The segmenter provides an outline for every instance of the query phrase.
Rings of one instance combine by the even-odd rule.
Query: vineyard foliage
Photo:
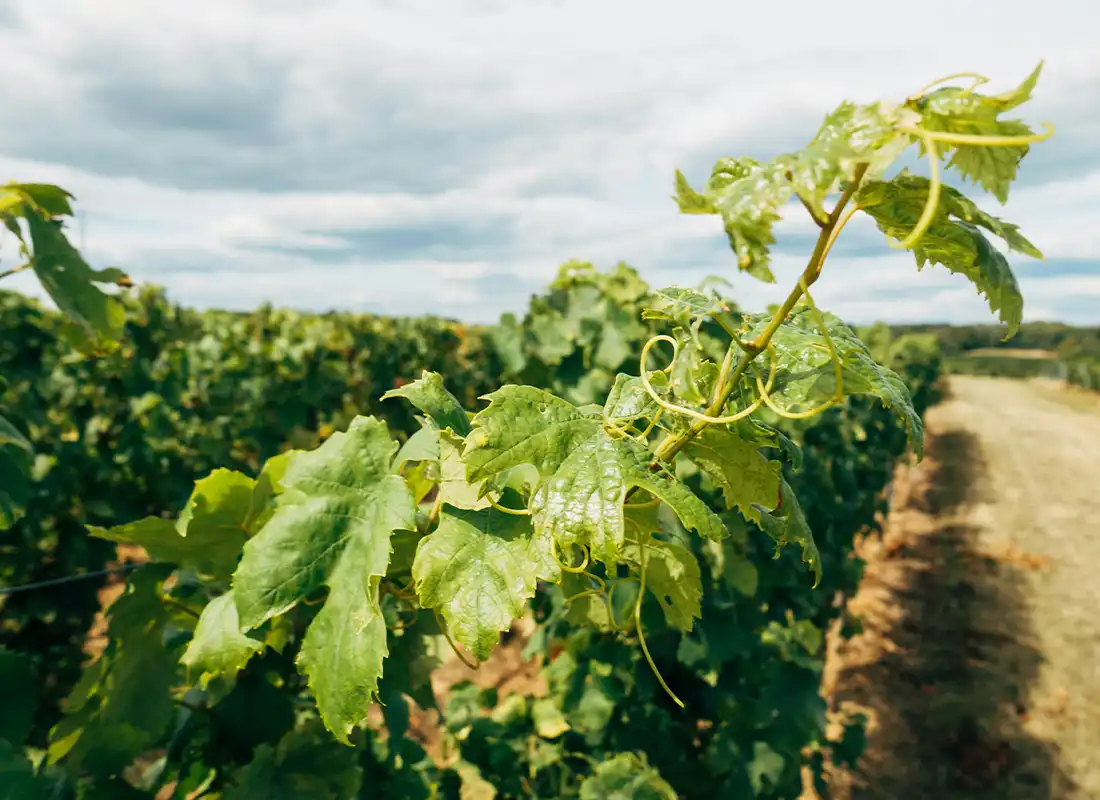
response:
[[[921,412],[936,399],[941,353],[931,337],[892,338],[881,325],[860,335],[810,297],[835,240],[854,212],[871,215],[891,245],[971,279],[1011,334],[1021,323],[1023,301],[1007,261],[986,234],[1031,257],[1040,253],[1017,229],[940,183],[941,163],[1005,201],[1019,162],[1041,135],[1002,115],[1029,99],[1038,68],[1018,88],[995,96],[938,83],[899,104],[841,105],[804,150],[764,163],[723,157],[699,190],[677,172],[674,195],[682,213],[717,215],[741,271],[771,282],[772,225],[796,198],[821,228],[817,244],[784,303],[764,313],[744,313],[711,288],[649,288],[624,264],[608,274],[571,261],[525,315],[484,331],[333,315],[194,315],[147,294],[131,304],[131,322],[65,339],[114,351],[93,362],[55,350],[56,325],[71,329],[74,309],[57,300],[65,321],[9,298],[0,324],[26,327],[2,355],[13,363],[4,407],[23,453],[33,452],[25,511],[8,534],[4,579],[57,569],[70,558],[71,524],[86,524],[89,560],[115,542],[143,548],[153,560],[135,569],[107,615],[107,647],[74,682],[37,642],[64,649],[77,631],[36,620],[31,591],[6,600],[3,707],[16,709],[0,731],[1,772],[26,796],[177,797],[553,797],[798,796],[804,766],[820,781],[825,757],[841,763],[858,758],[859,718],[829,742],[820,684],[825,634],[860,577],[852,540],[880,524],[893,464],[908,448],[922,452]],[[506,697],[463,683],[448,693],[441,711],[445,756],[431,757],[412,732],[409,706],[436,708],[430,673],[450,651],[473,665],[490,657],[504,632],[528,612],[537,622],[523,653],[539,661],[547,691]],[[929,178],[888,169],[913,144],[929,159]],[[29,681],[69,692],[60,710],[32,704]],[[49,368],[34,367],[21,337],[35,340]]]

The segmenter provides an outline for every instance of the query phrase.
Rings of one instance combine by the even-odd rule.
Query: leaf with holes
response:
[[[491,508],[477,511],[444,507],[438,528],[420,541],[412,568],[417,593],[423,607],[439,609],[455,639],[473,652],[479,660],[487,659],[500,636],[524,610],[526,600],[533,596],[539,579],[556,581],[560,574],[549,539],[534,532],[529,517],[512,515]]]
[[[507,386],[487,396],[491,404],[475,417],[464,455],[470,481],[481,480],[522,464],[530,464],[538,470],[541,482],[530,502],[536,535],[550,534],[565,551],[574,543],[590,546],[594,557],[609,564],[618,563],[624,538],[623,505],[627,492],[636,486],[668,504],[687,528],[694,529],[705,537],[719,539],[727,535],[721,520],[684,485],[666,472],[651,472],[649,451],[639,442],[612,434],[602,424],[599,416],[589,414],[543,390],[525,386]]]

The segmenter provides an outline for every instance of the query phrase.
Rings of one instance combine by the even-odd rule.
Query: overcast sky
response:
[[[700,185],[717,157],[748,155],[764,159],[807,143],[825,114],[843,100],[900,99],[940,75],[968,69],[989,75],[993,92],[1015,86],[1042,58],[1047,62],[1033,101],[1018,112],[1031,122],[1054,121],[1056,138],[1033,147],[1005,209],[988,197],[984,208],[1015,223],[1048,255],[1046,263],[1012,257],[1026,297],[1025,317],[1100,324],[1100,11],[1081,0],[927,0],[918,4],[789,0],[783,3],[587,0],[452,0],[372,2],[260,0],[3,0],[0,4],[0,46],[5,65],[0,118],[0,180],[56,182],[73,192],[84,214],[82,240],[93,264],[123,266],[137,281],[163,284],[176,301],[202,307],[251,308],[264,301],[318,311],[331,308],[398,314],[434,313],[483,323],[524,306],[566,260],[579,257],[605,269],[624,259],[653,284],[693,284],[710,273],[730,278],[738,301],[753,309],[780,298],[804,262],[816,231],[796,206],[779,230],[775,287],[739,275],[717,217],[680,216],[670,196],[675,168]],[[815,297],[850,321],[993,321],[967,282],[935,266],[918,275],[911,255],[891,252],[868,220],[845,231]],[[23,274],[3,285],[29,289]],[[0,263],[11,261],[12,242],[4,243]]]

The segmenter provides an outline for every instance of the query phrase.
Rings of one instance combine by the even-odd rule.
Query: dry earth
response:
[[[899,469],[892,512],[883,538],[863,543],[862,554],[868,562],[861,588],[849,607],[862,621],[864,633],[846,642],[835,637],[826,678],[834,709],[869,708],[873,720],[866,754],[856,770],[833,774],[829,794],[835,798],[899,800],[986,798],[1009,800],[1100,798],[1100,527],[1100,398],[1048,383],[957,376],[951,379],[949,399],[928,413],[928,455],[921,465]]]

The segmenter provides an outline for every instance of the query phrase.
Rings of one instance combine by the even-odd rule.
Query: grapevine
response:
[[[901,103],[843,104],[829,115],[807,148],[764,162],[722,157],[698,191],[677,171],[674,196],[682,213],[719,216],[740,271],[771,283],[772,226],[795,197],[820,228],[812,253],[783,302],[771,313],[743,313],[713,290],[672,286],[646,295],[640,317],[623,323],[644,338],[634,353],[602,338],[593,358],[610,380],[602,398],[592,384],[561,391],[514,383],[489,391],[483,408],[472,413],[435,370],[382,394],[379,400],[412,405],[418,428],[402,443],[378,415],[357,415],[313,449],[292,448],[266,459],[256,476],[220,467],[197,482],[178,517],[149,516],[120,525],[87,527],[95,539],[143,547],[153,562],[134,571],[110,615],[110,647],[76,687],[39,766],[18,766],[31,783],[55,768],[82,785],[118,783],[135,756],[169,739],[166,759],[144,784],[220,790],[226,799],[254,796],[292,774],[318,796],[351,797],[362,774],[353,750],[331,749],[326,774],[297,772],[300,753],[326,748],[328,736],[344,745],[362,744],[368,719],[380,700],[392,741],[402,737],[404,698],[424,699],[423,640],[437,634],[472,668],[489,659],[500,638],[548,586],[562,599],[558,618],[637,646],[656,683],[680,708],[685,705],[657,664],[666,654],[646,640],[648,626],[688,637],[703,620],[704,552],[725,552],[734,528],[752,525],[771,538],[776,556],[793,543],[817,587],[824,578],[822,554],[789,476],[802,454],[778,426],[782,419],[805,425],[863,395],[878,400],[893,416],[919,458],[922,447],[920,408],[899,373],[879,362],[851,328],[815,303],[811,294],[842,231],[857,212],[871,217],[891,247],[912,251],[920,269],[931,261],[969,279],[1012,335],[1022,322],[1023,298],[1007,261],[986,236],[991,233],[1020,254],[1043,257],[1015,226],[991,215],[942,180],[950,169],[1004,201],[1029,146],[1052,135],[1000,117],[1031,97],[1041,65],[1018,88],[999,95],[978,94],[983,76],[956,75],[934,82]],[[0,216],[21,241],[30,268],[71,321],[66,339],[88,354],[109,353],[123,336],[122,305],[95,284],[130,285],[120,270],[92,270],[64,238],[58,218],[71,214],[67,194],[55,187],[11,184],[0,199]],[[282,689],[313,704],[317,720],[255,746],[252,760],[235,773],[188,762],[193,728],[250,679],[250,664],[287,666]],[[579,791],[582,797],[628,785],[667,798],[674,791],[641,754],[633,750],[593,764]],[[0,417],[0,471],[27,477],[32,446],[13,425]],[[766,638],[792,661],[814,636],[792,618],[788,627],[772,620]],[[529,371],[511,319],[494,334],[506,369]],[[889,170],[914,145],[927,159],[929,177]],[[0,522],[11,526],[22,513],[19,489],[0,493]],[[689,473],[717,488],[718,507],[684,477]],[[136,701],[135,678],[159,685],[142,704]],[[549,307],[578,340],[586,326]],[[640,298],[622,273],[614,290]],[[565,271],[563,285],[586,280],[584,270]],[[653,368],[660,346],[672,348],[665,366]],[[957,77],[974,78],[969,88],[942,85]],[[609,371],[623,363],[637,363],[637,374]]]

